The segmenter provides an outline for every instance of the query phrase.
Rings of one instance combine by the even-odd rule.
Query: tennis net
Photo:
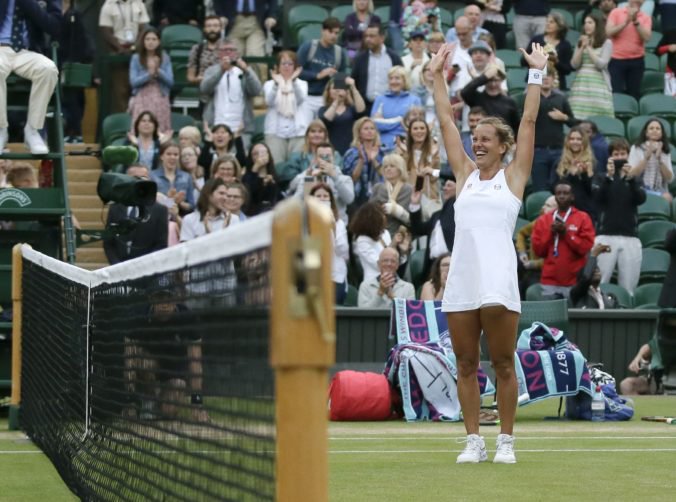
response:
[[[269,360],[271,280],[270,273],[272,214],[267,214],[203,238],[125,263],[90,272],[59,262],[24,247],[22,269],[23,293],[21,427],[48,456],[72,491],[84,500],[275,500],[276,427],[275,420],[275,379]]]

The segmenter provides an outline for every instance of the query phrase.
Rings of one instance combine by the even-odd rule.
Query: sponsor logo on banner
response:
[[[29,196],[24,192],[20,190],[13,188],[6,188],[0,191],[0,206],[2,206],[5,202],[10,201],[14,201],[20,207],[24,207],[33,204]]]

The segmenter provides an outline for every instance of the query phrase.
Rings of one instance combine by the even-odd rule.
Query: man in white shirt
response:
[[[452,54],[449,58],[451,67],[446,75],[449,82],[449,90],[451,98],[457,96],[467,80],[467,69],[472,63],[472,59],[469,54],[469,50],[473,44],[471,23],[465,16],[461,16],[455,22],[455,27],[457,36],[457,40],[454,44],[454,49]]]
[[[362,282],[359,288],[358,299],[358,307],[365,308],[389,308],[393,298],[415,299],[415,288],[412,284],[401,279],[397,276],[397,270],[399,266],[399,253],[395,248],[389,247],[385,247],[380,253],[378,261],[378,266],[380,273],[378,276]]]
[[[225,39],[221,45],[220,62],[211,66],[205,71],[203,79],[200,84],[200,92],[206,96],[206,104],[203,117],[210,127],[216,124],[224,124],[230,127],[233,133],[244,131],[243,138],[246,145],[254,129],[253,104],[253,97],[260,95],[263,87],[255,72],[239,56],[235,45],[231,40]]]

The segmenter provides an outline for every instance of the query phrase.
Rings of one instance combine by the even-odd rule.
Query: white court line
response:
[[[545,437],[541,436],[537,437],[524,437],[516,435],[517,441],[530,440],[621,440],[642,440],[659,439],[676,440],[676,435],[672,436],[563,436]],[[391,440],[413,441],[420,440],[456,440],[455,436],[447,435],[449,436],[439,435],[440,436],[406,437],[380,437],[376,436],[370,437],[330,437],[329,439],[333,441],[368,441]],[[459,439],[464,439],[464,436],[458,436]]]
[[[596,453],[600,452],[617,453],[650,452],[676,452],[676,448],[662,449],[636,448],[638,449],[523,449],[517,448],[516,453],[565,453],[569,452],[580,453]],[[451,454],[458,453],[463,450],[342,450],[340,451],[330,451],[329,454],[390,454],[394,453],[399,454],[416,454],[421,453],[428,454],[432,453]]]
[[[592,453],[605,452],[609,453],[660,452],[676,452],[676,448],[666,448],[662,449],[658,448],[612,449],[613,448],[606,449],[598,448],[596,449],[517,449],[518,453]],[[329,452],[329,454],[390,454],[394,453],[399,454],[428,454],[432,453],[441,454],[453,454],[458,453],[463,450],[338,450]],[[212,454],[221,454],[226,452],[220,450],[192,450],[184,453]],[[0,454],[45,454],[41,451],[0,451]],[[173,455],[183,453],[170,450],[153,450],[152,453]],[[129,451],[125,453],[142,453]]]

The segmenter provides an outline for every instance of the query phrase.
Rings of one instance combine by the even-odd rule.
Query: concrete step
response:
[[[69,184],[72,182],[87,182],[92,183],[95,187],[101,174],[100,169],[72,169],[68,171],[68,176]]]
[[[73,213],[81,223],[86,222],[95,222],[101,225],[99,227],[103,227],[105,223],[107,215],[107,212],[99,207],[100,208],[92,207],[72,207],[72,211]]]
[[[87,156],[66,156],[65,160],[68,171],[79,170],[96,170],[100,173],[102,170],[102,165],[100,160],[98,157],[86,155]]]
[[[84,269],[93,271],[102,268],[109,266],[109,263],[106,261],[102,262],[98,262],[88,263],[90,262],[77,263],[77,266]]]
[[[71,198],[75,196],[97,196],[97,187],[96,183],[88,182],[81,182],[69,181],[68,186],[68,191]]]
[[[95,243],[82,247],[78,248],[76,254],[76,264],[85,263],[102,263],[107,262],[103,248],[101,243]]]
[[[97,195],[70,195],[70,202],[71,208],[87,208],[94,209],[103,207],[103,203]]]

